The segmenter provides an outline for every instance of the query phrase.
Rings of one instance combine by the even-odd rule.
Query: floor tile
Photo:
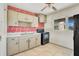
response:
[[[49,44],[39,46],[39,47],[34,48],[24,52],[20,53],[14,56],[73,56],[73,51],[70,49],[65,48],[54,44],[48,43]]]

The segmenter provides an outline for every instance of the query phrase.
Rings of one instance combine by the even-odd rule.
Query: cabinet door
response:
[[[18,11],[18,20],[21,19],[21,20],[25,20],[26,16],[26,14],[20,13]]]
[[[28,39],[25,37],[20,37],[19,40],[19,52],[21,52],[28,49]]]
[[[17,16],[17,12],[12,10],[8,10],[8,25],[11,26],[18,26],[18,21]]]
[[[29,48],[31,48],[35,47],[36,43],[35,44],[36,40],[34,37],[31,37],[29,40]]]
[[[28,15],[28,13],[26,19],[33,21],[33,16],[32,15]]]
[[[32,27],[38,27],[38,17],[34,16],[33,15]]]
[[[41,44],[41,36],[42,35],[38,34],[36,36],[36,46],[42,45]]]
[[[27,14],[19,13],[18,11],[18,20],[23,21],[27,21],[25,22],[32,21],[33,20],[33,16]]]
[[[36,39],[36,46],[42,45],[41,44],[41,40],[37,38]]]
[[[13,55],[19,52],[18,45],[18,39],[13,37],[14,38],[8,38],[8,43],[7,41],[8,45],[8,55]]]
[[[45,20],[45,15],[40,14],[39,16],[40,22],[45,22],[46,18]]]

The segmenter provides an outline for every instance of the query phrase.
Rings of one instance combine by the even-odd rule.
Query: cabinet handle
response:
[[[14,40],[16,39],[11,39]]]
[[[28,41],[30,42],[30,38]]]
[[[1,40],[1,35],[0,37],[0,42]]]
[[[27,43],[29,40],[26,40]]]
[[[36,40],[38,40],[37,37]]]
[[[18,44],[18,42],[15,43]]]

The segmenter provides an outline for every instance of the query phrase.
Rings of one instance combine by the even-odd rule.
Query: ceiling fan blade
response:
[[[52,8],[54,11],[58,10],[53,6],[52,7]]]
[[[47,7],[47,6],[42,9],[40,10],[42,11],[46,9]]]

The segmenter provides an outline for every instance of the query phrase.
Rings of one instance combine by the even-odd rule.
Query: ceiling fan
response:
[[[50,8],[54,10],[55,12],[57,9],[54,5],[54,3],[45,3],[45,7],[40,10],[43,11],[47,8],[49,7]]]

